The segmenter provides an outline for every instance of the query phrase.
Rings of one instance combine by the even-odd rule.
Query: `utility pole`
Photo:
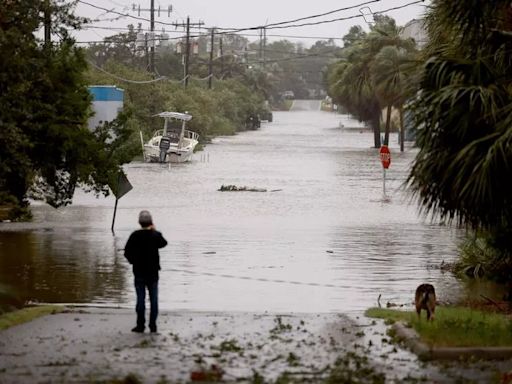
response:
[[[259,33],[259,57],[260,61],[262,61],[263,55],[263,27],[261,27]]]
[[[224,74],[224,63],[223,46],[223,41],[222,34],[219,41],[219,50],[221,62],[221,79],[223,78]]]
[[[50,0],[45,0],[44,5],[44,41],[45,47],[49,47],[51,43],[51,15],[50,4]]]
[[[190,17],[187,17],[187,21],[186,24],[180,23],[172,23],[176,27],[185,27],[186,29],[185,45],[184,66],[184,87],[186,88],[188,85],[189,70],[190,56],[190,26],[200,27],[204,24],[201,20],[197,23],[190,23]]]
[[[146,61],[146,68],[150,67],[151,63],[150,62],[150,56],[148,53],[148,36],[146,33],[144,36],[145,41],[144,48],[144,53]]]
[[[214,38],[215,30],[213,27],[211,31],[210,51],[209,66],[209,70],[208,75],[209,73],[208,84],[208,88],[211,89],[212,87],[213,67],[213,62],[214,42]]]
[[[185,76],[184,83],[185,89],[188,85],[189,63],[190,59],[190,19],[187,15],[186,32],[186,40],[185,67]]]
[[[150,58],[150,72],[154,74],[155,72],[155,44],[154,23],[154,0],[151,0],[150,7],[150,37],[151,41]]]
[[[150,9],[141,9],[140,4],[137,8],[134,3],[132,10],[137,11],[139,16],[141,15],[141,11],[144,12],[150,11],[150,32],[149,36],[145,35],[146,49],[146,57],[149,50],[149,68],[151,73],[155,74],[155,48],[156,40],[154,31],[155,27],[155,11],[154,0],[150,0]],[[172,6],[168,6],[167,9],[168,16],[169,18],[172,11]],[[158,16],[160,17],[161,8],[158,5]],[[148,46],[151,48],[148,50]]]
[[[267,28],[263,27],[263,68],[265,68],[266,56],[265,49],[266,51],[266,29]]]

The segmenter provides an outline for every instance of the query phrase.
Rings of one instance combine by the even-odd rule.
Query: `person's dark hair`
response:
[[[151,226],[153,224],[151,215],[149,211],[145,210],[144,210],[139,213],[139,223],[143,228]]]

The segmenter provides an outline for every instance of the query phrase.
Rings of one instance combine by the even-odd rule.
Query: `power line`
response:
[[[135,84],[148,84],[157,82],[165,80],[167,80],[167,77],[163,76],[160,77],[152,80],[145,80],[141,81],[126,79],[118,76],[109,72],[98,66],[93,62],[89,60],[87,60],[89,64],[93,66],[96,69],[102,72],[119,80],[122,81]]]
[[[98,17],[102,15],[100,15],[96,18],[92,20],[90,21],[92,22],[103,22],[107,21],[110,22],[119,20],[125,18],[125,16],[118,16],[110,18],[103,18],[101,19]]]
[[[354,15],[330,20],[321,21],[313,23],[307,23],[295,25],[278,25],[273,27],[269,27],[270,29],[275,28],[277,29],[297,27],[309,25],[316,25],[338,21],[343,21],[363,17],[365,16],[361,14]],[[398,6],[374,12],[373,13],[374,15],[379,14],[383,14],[395,10],[402,9],[406,7],[424,2],[424,0],[417,0],[412,2]],[[227,35],[231,34],[238,35],[237,32],[240,32],[250,30],[260,29],[262,27],[251,27],[247,28],[234,29],[227,31],[217,32],[216,35]],[[76,42],[78,44],[104,43],[101,41],[88,41],[86,42]],[[149,21],[149,20],[142,18],[125,14],[123,14],[113,11],[115,13],[135,18],[141,20]],[[101,9],[106,10],[105,8],[93,5],[82,0],[77,0],[80,2]],[[158,23],[166,25],[178,26],[178,23],[172,23],[158,22]],[[189,35],[189,38],[195,38],[205,36],[205,34],[198,35]],[[176,38],[166,38],[169,40],[174,40],[181,39],[184,37],[180,37]],[[217,29],[225,29],[223,28],[216,28]],[[366,4],[365,2],[360,4]]]
[[[129,6],[127,6],[123,4],[117,2],[113,0],[107,0],[111,3],[115,5],[123,8],[124,9],[129,9]]]
[[[258,30],[262,28],[269,29],[275,29],[294,28],[308,26],[318,25],[340,21],[344,21],[365,16],[361,14],[354,15],[340,18],[309,23],[285,25],[295,21],[293,20],[285,21],[269,24],[266,26],[258,26],[242,28],[225,28],[215,27],[219,30],[223,31],[216,34],[226,34],[252,30]],[[95,5],[83,0],[77,0],[78,2],[104,11],[139,20],[151,22],[151,20],[141,17],[119,12]],[[380,14],[395,10],[401,9],[412,5],[425,2],[423,0],[418,0],[403,5],[379,11],[373,12],[373,14]],[[324,14],[330,14],[342,10],[346,10],[364,6],[364,5],[381,0],[373,0],[368,2],[364,2],[353,6],[327,12]],[[155,23],[171,26],[177,26],[177,23],[170,23],[159,21],[155,21]],[[295,20],[304,20],[319,17],[319,15],[312,15],[312,16],[301,18]]]
[[[324,53],[320,53],[308,54],[292,56],[283,58],[266,60],[266,63],[275,63],[288,61],[297,60],[315,57],[333,58],[334,59],[338,57],[328,55],[329,52],[322,52]],[[249,62],[243,64],[251,65],[254,64],[260,64],[263,62],[259,61],[247,61]]]
[[[110,10],[106,8],[93,4],[83,0],[77,0],[78,2],[89,6],[106,12],[115,14],[126,17],[132,18],[138,20],[144,21],[151,22],[151,20],[146,18],[136,16],[128,14],[129,13],[122,13],[114,10]],[[159,21],[156,21],[157,23],[167,25],[172,25],[172,23],[168,23]]]
[[[286,25],[277,25],[265,27],[263,28],[270,29],[276,29],[295,28],[307,26],[312,26],[330,23],[364,17],[363,13],[355,15],[339,18],[334,19],[315,22],[298,24]],[[426,0],[418,0],[400,6],[389,8],[384,10],[378,11],[372,13],[373,15],[380,14],[408,7],[417,4],[422,3]],[[244,28],[234,29],[220,33],[232,33],[250,30],[255,30],[263,27],[251,27],[249,28]],[[224,28],[218,28],[221,29],[226,29]]]
[[[356,5],[342,8],[326,12],[321,14],[313,15],[296,19],[268,24],[267,26],[260,26],[247,28],[246,30],[253,29],[258,29],[263,27],[268,28],[266,27],[272,28],[272,26],[279,26],[290,23],[309,19],[316,18],[335,13],[356,8],[362,7],[362,6],[381,1],[382,0],[370,0]],[[123,13],[110,9],[93,4],[83,0],[77,0],[78,2],[109,13],[113,13],[121,16],[133,18],[138,20],[147,21],[151,21],[145,18],[131,15],[127,13]],[[169,25],[173,25],[173,23],[167,23],[158,21],[159,24]],[[218,28],[221,29],[234,29],[232,28]]]
[[[285,58],[267,59],[266,62],[271,63],[286,61],[311,57],[317,57],[336,58],[330,55],[335,53],[339,51],[342,47],[337,47],[331,50],[320,52],[313,53],[309,54],[301,54],[299,53],[293,56],[283,57]],[[243,57],[245,53],[252,52],[250,53],[255,53],[259,52],[259,49],[248,49],[238,52],[236,56]],[[267,49],[266,52],[268,53],[285,54],[289,54],[293,52],[277,50]],[[254,64],[261,63],[261,59],[260,61],[248,61],[242,64]],[[113,43],[110,41],[106,42],[102,41],[99,43]],[[92,42],[79,42],[82,43],[94,43]],[[131,40],[128,42],[135,42],[135,40]]]
[[[291,35],[271,34],[267,34],[267,37],[274,37],[304,39],[329,40],[341,40],[344,38],[340,37],[318,36]],[[127,27],[117,27],[95,26],[86,25],[81,28],[89,30],[96,29],[127,32],[131,30]],[[238,36],[251,37],[258,37],[260,34],[245,34],[239,33]],[[182,33],[181,31],[177,31],[169,30],[171,31],[164,30],[163,33]],[[149,29],[141,28],[140,30],[139,28],[136,30],[142,32],[149,31]]]
[[[335,13],[352,9],[362,7],[362,6],[381,1],[382,0],[371,0],[364,3],[357,4],[352,6],[345,7],[337,9],[320,14],[303,17],[291,20],[273,23],[267,24],[264,26],[257,27],[260,28],[269,28],[269,29],[274,26],[282,25],[296,22],[325,16]]]

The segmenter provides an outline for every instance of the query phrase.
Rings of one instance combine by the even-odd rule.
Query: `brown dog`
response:
[[[427,320],[434,320],[435,309],[436,303],[436,296],[434,287],[430,284],[422,284],[417,287],[415,295],[415,301],[416,311],[420,319],[421,309],[425,309],[427,313]]]

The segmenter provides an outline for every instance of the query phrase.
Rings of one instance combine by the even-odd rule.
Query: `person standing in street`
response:
[[[152,333],[157,333],[157,327],[156,322],[158,314],[158,286],[160,263],[159,249],[166,246],[167,242],[160,232],[155,229],[150,212],[144,210],[139,213],[139,222],[141,229],[134,231],[130,236],[125,246],[124,254],[129,263],[133,265],[134,283],[137,297],[136,306],[137,321],[136,325],[131,331],[139,333],[144,332],[145,326],[145,296],[147,288],[149,294],[150,304],[149,328]]]

